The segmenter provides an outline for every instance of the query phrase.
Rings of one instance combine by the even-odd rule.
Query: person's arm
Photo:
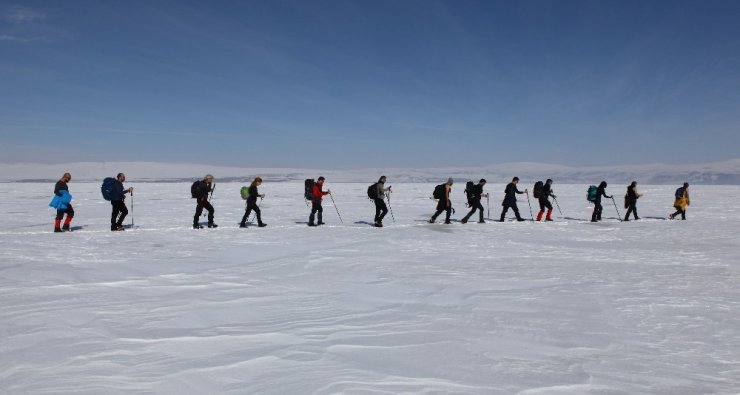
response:
[[[450,185],[446,185],[445,188],[445,194],[448,208],[450,205],[451,207],[450,195],[451,189]]]
[[[524,194],[525,192],[519,191],[517,186],[515,184],[514,186],[514,192],[518,194]],[[524,190],[526,191],[526,189]]]

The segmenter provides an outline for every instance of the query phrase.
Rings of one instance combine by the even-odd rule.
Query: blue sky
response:
[[[516,161],[531,161],[572,165],[709,162],[740,157],[740,2],[734,1],[376,1],[161,1],[46,1],[2,2],[0,15],[0,162],[154,161],[206,163],[237,166],[318,167],[474,166]]]

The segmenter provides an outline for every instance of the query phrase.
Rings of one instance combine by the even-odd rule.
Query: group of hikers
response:
[[[101,189],[104,199],[112,202],[111,231],[124,231],[123,222],[129,212],[125,202],[127,193],[133,197],[133,188],[124,189],[125,173],[119,173],[115,178],[111,177],[104,179]],[[49,205],[56,209],[54,232],[72,231],[70,224],[74,216],[68,184],[72,178],[71,173],[65,173],[55,185],[53,199]],[[203,228],[199,221],[203,211],[207,210],[207,228],[219,227],[214,221],[214,209],[209,200],[215,189],[214,177],[209,174],[202,179],[194,182],[191,187],[191,197],[196,200],[196,207],[193,219],[193,229]],[[323,225],[323,210],[322,203],[324,196],[329,195],[332,199],[331,190],[322,190],[326,179],[320,176],[316,181],[308,178],[305,182],[304,198],[311,208],[307,225],[313,227]],[[245,212],[239,224],[240,228],[245,228],[253,211],[259,228],[267,226],[262,220],[262,214],[257,199],[264,199],[265,194],[260,194],[258,188],[264,180],[257,176],[248,187],[242,187],[240,193],[246,204]],[[373,200],[375,206],[374,227],[383,227],[383,219],[389,211],[386,199],[390,200],[391,186],[386,187],[387,176],[381,176],[378,181],[368,187],[368,198]],[[478,184],[468,181],[464,190],[470,211],[459,221],[464,224],[478,211],[478,223],[485,223],[482,198],[489,199],[489,194],[484,192],[485,179],[480,179]],[[535,221],[553,221],[551,217],[553,209],[550,197],[557,203],[557,198],[552,189],[553,179],[548,179],[544,182],[538,181],[534,184],[533,197],[538,200],[539,208]],[[432,197],[437,200],[436,211],[427,222],[432,223],[444,212],[446,225],[451,223],[451,216],[454,210],[450,196],[454,182],[451,177],[445,183],[435,186]],[[505,196],[502,202],[502,209],[499,221],[504,223],[508,210],[512,210],[517,221],[526,221],[520,215],[516,195],[526,193],[529,200],[529,191],[525,188],[523,192],[518,189],[519,177],[514,177],[504,190]],[[587,200],[595,205],[590,222],[599,222],[602,218],[602,198],[613,199],[606,193],[607,181],[602,181],[598,186],[592,185],[587,192]],[[674,207],[676,211],[668,217],[674,219],[680,215],[682,220],[686,220],[686,209],[689,204],[689,183],[685,183],[675,191]],[[637,200],[643,195],[637,191],[637,182],[633,181],[627,188],[627,192],[624,198],[624,205],[627,211],[623,221],[629,221],[630,214],[638,221]]]

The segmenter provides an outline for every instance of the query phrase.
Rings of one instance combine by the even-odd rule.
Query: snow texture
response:
[[[259,173],[263,179],[271,181],[298,181],[321,174],[337,182],[365,182],[370,179],[377,179],[378,174],[385,174],[398,182],[438,182],[441,173],[462,182],[472,174],[484,174],[489,182],[508,182],[515,175],[523,179],[533,179],[545,174],[561,183],[592,183],[604,179],[610,182],[630,183],[633,179],[644,184],[680,184],[687,181],[693,184],[740,185],[740,158],[717,163],[669,165],[663,164],[633,165],[602,167],[574,167],[537,163],[508,163],[476,168],[399,169],[401,168],[341,170],[261,169],[189,164],[143,162],[91,162],[48,165],[34,164],[0,164],[0,181],[56,181],[64,171],[71,172],[76,181],[97,181],[116,174],[124,169],[128,177],[140,181],[184,181],[203,176],[207,173],[214,174],[222,180],[241,181],[245,175]]]
[[[124,232],[109,232],[110,204],[100,198],[100,183],[71,182],[77,232],[52,234],[53,211],[47,207],[53,183],[1,183],[0,196],[5,211],[0,247],[0,394],[177,394],[190,393],[277,394],[380,393],[525,394],[697,394],[740,392],[740,251],[737,228],[739,187],[727,186],[693,186],[687,221],[663,220],[671,210],[675,186],[640,186],[639,221],[619,222],[611,201],[605,201],[605,221],[589,224],[591,206],[585,201],[586,185],[553,185],[564,214],[551,223],[530,222],[426,224],[436,204],[429,198],[434,184],[393,183],[391,205],[396,222],[388,215],[385,229],[370,227],[374,208],[364,194],[369,183],[330,183],[345,224],[341,223],[328,195],[325,204],[326,226],[309,229],[301,182],[265,183],[260,190],[268,195],[261,204],[268,228],[237,228],[244,206],[238,195],[242,183],[219,183],[213,198],[219,229],[191,230],[194,202],[189,196],[190,183],[126,183],[136,188],[134,205],[135,227]],[[489,184],[491,215],[498,217],[504,184]],[[462,182],[453,185],[455,220],[465,214]],[[607,191],[620,203],[626,186],[611,184]],[[525,194],[518,201],[523,216],[530,217]]]

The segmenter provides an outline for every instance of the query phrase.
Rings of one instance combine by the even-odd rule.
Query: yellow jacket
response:
[[[688,190],[684,189],[683,194],[683,196],[679,198],[677,197],[674,202],[674,208],[679,209],[677,210],[685,211],[688,205],[689,207],[690,203],[690,202]]]

